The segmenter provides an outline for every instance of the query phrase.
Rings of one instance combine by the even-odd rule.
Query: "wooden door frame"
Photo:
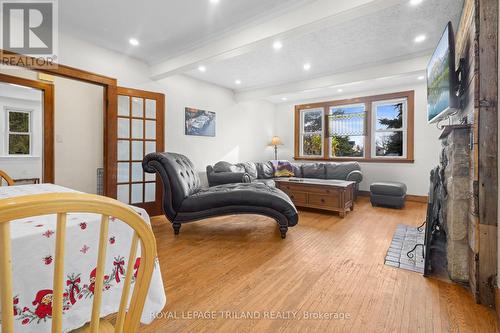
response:
[[[54,181],[54,100],[54,85],[52,84],[42,82],[18,77],[0,73],[0,82],[15,84],[28,87],[42,91],[43,95],[43,142],[42,169],[42,182],[53,183]]]
[[[156,134],[156,151],[164,152],[165,142],[165,95],[162,93],[153,92],[130,88],[121,87],[117,87],[116,93],[118,99],[118,95],[122,95],[147,99],[157,100],[156,125],[157,123]],[[137,205],[147,210],[151,216],[160,215],[162,214],[162,198],[163,194],[161,181],[158,176],[156,179],[156,199],[154,203],[148,203]],[[110,133],[110,142],[109,146],[110,152],[109,156],[116,156],[116,160],[112,161],[116,167],[117,163],[117,150],[118,134],[116,129],[113,133]],[[117,127],[118,114],[112,118],[108,118],[108,123],[113,123],[113,125]],[[117,192],[117,182],[114,182],[112,191]],[[130,109],[130,113],[132,113],[132,109]],[[133,154],[130,149],[130,154]],[[112,139],[111,136],[115,136]],[[131,203],[131,204],[135,205],[137,204]]]
[[[20,67],[39,72],[52,75],[76,80],[101,86],[104,88],[103,97],[103,146],[104,182],[104,195],[109,197],[116,198],[116,187],[117,173],[116,166],[112,163],[117,160],[116,151],[116,147],[113,146],[112,138],[116,136],[117,125],[107,121],[108,117],[114,119],[117,115],[117,79],[68,66],[54,63],[50,67],[44,66],[37,66],[36,58],[18,54],[8,51],[0,49],[0,64]],[[52,125],[52,136],[50,143],[54,144],[53,129]],[[52,182],[54,179],[54,175],[52,175]]]

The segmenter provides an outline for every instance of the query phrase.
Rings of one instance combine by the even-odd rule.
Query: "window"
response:
[[[32,140],[31,127],[31,111],[11,110],[7,110],[7,149],[8,155],[31,155],[31,144]]]
[[[374,144],[372,148],[372,156],[377,158],[384,157],[404,157],[406,154],[405,141],[406,143],[406,127],[407,99],[398,99],[398,100],[374,102],[373,103],[372,109],[374,113],[373,121]]]
[[[323,122],[324,116],[323,109],[308,109],[300,111],[301,122],[300,131],[300,147],[301,156],[312,157],[321,157],[323,154]]]
[[[296,106],[296,136],[295,159],[326,160],[354,160],[370,162],[413,162],[413,115],[414,91],[397,93],[326,102]]]
[[[329,126],[330,157],[364,157],[364,153],[366,128],[366,110],[364,104],[358,104],[354,105],[336,106],[330,108],[328,119],[329,119]]]

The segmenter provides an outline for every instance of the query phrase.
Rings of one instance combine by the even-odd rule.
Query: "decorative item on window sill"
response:
[[[329,136],[332,137],[336,135],[345,136],[362,136],[366,135],[365,126],[366,112],[364,111],[362,112],[355,112],[347,114],[341,113],[336,113],[328,115],[329,123]]]
[[[332,108],[328,117],[328,137],[330,138],[331,152],[332,157],[363,157],[364,141],[360,141],[359,138],[366,135],[366,113],[364,105],[354,105],[352,106]],[[355,137],[358,137],[357,142]]]
[[[270,146],[274,146],[275,156],[275,160],[278,160],[277,156],[278,148],[279,145],[283,145],[283,143],[279,137],[275,136],[273,136],[270,144],[268,145]]]

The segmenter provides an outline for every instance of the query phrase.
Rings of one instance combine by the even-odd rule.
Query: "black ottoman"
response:
[[[405,199],[407,188],[404,183],[394,182],[378,182],[371,184],[370,188],[371,196],[371,202],[373,206],[381,206],[395,208],[403,208],[405,204]]]

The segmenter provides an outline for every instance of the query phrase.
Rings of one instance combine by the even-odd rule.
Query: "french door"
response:
[[[114,148],[117,150],[111,155],[116,156],[113,170],[115,174],[114,188],[112,192],[116,193],[116,198],[121,202],[144,208],[152,216],[162,214],[162,189],[159,177],[154,174],[145,173],[142,168],[142,160],[148,153],[164,151],[164,118],[165,98],[163,94],[121,87],[117,87],[117,110],[116,117],[107,121],[114,121],[116,137]]]

